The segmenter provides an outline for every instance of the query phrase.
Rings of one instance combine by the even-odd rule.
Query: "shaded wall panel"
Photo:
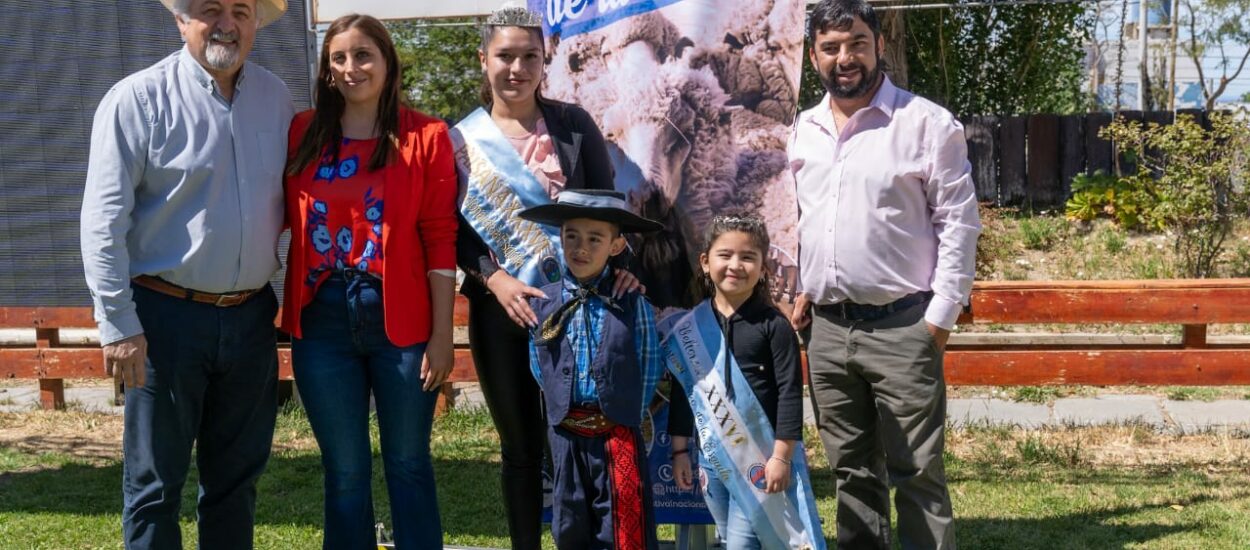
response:
[[[97,103],[117,81],[164,58],[183,46],[172,15],[158,2],[152,0],[84,1],[64,0],[6,0],[0,4],[0,48],[6,53],[0,64],[0,264],[11,267],[0,280],[0,306],[73,306],[90,304],[82,273],[78,236],[78,219],[88,155],[91,123]],[[287,83],[299,110],[310,107],[308,67],[310,38],[304,20],[305,0],[290,0],[288,13],[280,20],[259,32],[250,60],[268,68]]]

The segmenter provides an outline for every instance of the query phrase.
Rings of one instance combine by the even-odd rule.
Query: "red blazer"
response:
[[[384,169],[386,206],[383,210],[381,243],[384,260],[382,270],[384,322],[387,337],[395,346],[408,346],[427,341],[431,330],[431,301],[427,274],[430,269],[456,269],[456,203],[458,188],[452,147],[445,122],[409,109],[401,108],[398,133],[399,151]],[[312,299],[303,281],[307,271],[305,249],[309,244],[306,215],[308,209],[306,189],[318,167],[318,162],[312,162],[299,174],[285,178],[286,219],[292,230],[288,255],[281,327],[295,337],[301,337],[300,318],[303,305]],[[312,120],[313,110],[296,114],[289,131],[289,155],[293,155]]]

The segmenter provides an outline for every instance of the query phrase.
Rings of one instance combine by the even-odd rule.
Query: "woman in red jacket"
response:
[[[456,177],[447,128],[442,122],[400,105],[400,71],[394,46],[384,26],[370,16],[350,15],[334,21],[326,32],[316,89],[316,109],[297,115],[290,130],[291,149],[286,181],[286,212],[292,227],[283,310],[283,326],[293,337],[292,361],[296,380],[323,458],[325,493],[325,549],[375,549],[369,429],[370,393],[375,402],[397,548],[442,548],[441,531],[429,445],[436,391],[452,368],[452,316],[456,255]]]

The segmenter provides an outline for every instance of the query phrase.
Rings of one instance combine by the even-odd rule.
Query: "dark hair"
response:
[[[771,278],[766,263],[771,246],[769,234],[762,218],[750,213],[741,212],[715,216],[705,231],[703,237],[702,255],[710,255],[714,242],[724,234],[731,232],[741,232],[748,235],[752,243],[761,253],[761,276],[753,291],[753,298],[762,296],[771,302]],[[713,296],[717,288],[707,273],[700,273],[696,282],[696,286],[701,295],[707,297]]]
[[[572,218],[565,219],[561,221],[561,232],[567,223],[572,220],[579,219],[584,219],[603,222],[609,224],[612,230],[611,237],[614,239],[618,237],[622,237],[624,234],[621,230],[620,224],[615,222],[601,219],[589,216],[582,217]]]
[[[864,0],[820,0],[812,9],[809,15],[807,33],[809,42],[814,43],[818,33],[830,30],[847,30],[853,25],[856,18],[862,20],[871,30],[874,41],[881,35],[880,23],[872,7]]]
[[[287,168],[287,174],[296,175],[325,154],[336,162],[343,137],[341,119],[346,105],[343,97],[331,83],[329,52],[331,41],[338,35],[355,28],[374,41],[385,61],[387,73],[379,101],[376,122],[379,138],[368,165],[370,171],[378,170],[387,164],[398,142],[399,109],[402,101],[400,68],[397,54],[392,40],[384,25],[377,19],[368,15],[350,14],[336,19],[327,29],[319,58],[319,65],[314,94],[315,106],[313,118]]]
[[[480,51],[485,55],[488,49],[489,44],[495,35],[498,29],[508,27],[508,25],[493,25],[483,24],[480,30]],[[482,105],[488,108],[493,104],[494,97],[488,75],[483,70],[479,92],[479,99]],[[542,29],[537,27],[527,27],[515,26],[532,34],[536,34],[540,45],[544,52],[544,61],[550,61],[545,57],[546,47],[543,38]],[[535,90],[535,99],[541,101],[543,98],[541,94],[541,82]]]

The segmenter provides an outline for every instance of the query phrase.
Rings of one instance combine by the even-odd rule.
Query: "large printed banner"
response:
[[[692,307],[697,300],[691,288],[701,247],[702,233],[716,214],[744,211],[761,214],[769,227],[773,248],[769,254],[775,298],[790,303],[797,280],[797,205],[785,147],[797,109],[806,0],[529,0],[530,9],[542,15],[551,58],[544,96],[580,105],[592,114],[607,139],[616,172],[615,184],[644,216],[664,222],[666,230],[631,242],[649,295],[658,306]],[[710,523],[700,488],[683,492],[674,485],[668,461],[667,403],[656,399],[645,432],[658,523]]]
[[[716,214],[740,211],[759,212],[768,224],[774,245],[770,255],[775,297],[782,302],[792,301],[797,275],[797,204],[784,148],[796,113],[801,64],[805,0],[529,0],[530,9],[542,15],[552,59],[543,93],[550,98],[579,104],[591,113],[608,139],[616,171],[616,185],[645,216],[664,222],[665,231],[630,242],[640,263],[642,279],[656,305],[690,307],[697,301],[691,290],[704,230]]]

